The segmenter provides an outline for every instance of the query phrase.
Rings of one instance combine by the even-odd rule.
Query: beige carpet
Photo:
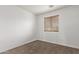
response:
[[[78,54],[79,53],[79,49],[72,48],[68,47],[55,44],[47,42],[37,40],[32,42],[31,42],[22,46],[12,49],[2,53],[3,54]]]

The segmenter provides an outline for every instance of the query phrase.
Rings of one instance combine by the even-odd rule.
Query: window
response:
[[[58,25],[58,21],[59,15],[55,15],[57,16],[44,17],[44,31],[47,32],[58,32],[59,31],[58,28],[59,28]]]

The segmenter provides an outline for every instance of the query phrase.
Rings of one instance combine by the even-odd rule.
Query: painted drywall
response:
[[[2,52],[6,50],[14,48],[21,45],[29,42],[33,40],[35,32],[34,27],[35,29],[35,15],[34,15],[26,10],[26,11],[22,9],[15,6],[0,6],[0,52]]]
[[[79,48],[79,6],[71,6],[58,10],[49,12],[44,14],[38,15],[37,14],[38,26],[38,32],[39,32],[37,36],[37,39],[47,41],[54,43],[68,46],[72,47]],[[59,15],[59,32],[44,32],[44,17],[49,16],[54,16],[55,15]]]

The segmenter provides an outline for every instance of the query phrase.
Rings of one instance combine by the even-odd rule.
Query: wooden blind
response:
[[[59,30],[58,31],[59,26],[58,28],[58,23],[59,15],[55,15],[57,16],[44,17],[44,31],[47,32],[58,32]]]

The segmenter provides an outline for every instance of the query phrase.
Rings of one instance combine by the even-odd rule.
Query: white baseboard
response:
[[[57,42],[49,41],[45,39],[39,39],[37,40],[48,42],[60,45],[70,47],[74,48],[79,49],[79,47],[74,45],[70,45],[63,42]]]
[[[30,40],[20,44],[10,48],[2,50],[1,52],[0,50],[0,53],[4,52],[11,49],[18,47],[31,42],[35,41],[37,39],[34,39]]]

